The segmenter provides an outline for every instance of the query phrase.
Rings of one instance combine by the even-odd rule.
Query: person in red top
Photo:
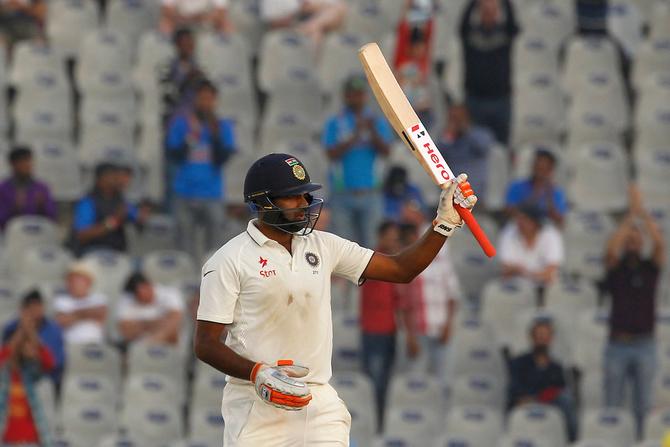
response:
[[[409,320],[409,314],[395,284],[387,282],[372,280],[368,280],[362,285],[360,293],[360,318],[362,341],[362,359],[364,371],[374,382],[377,413],[378,428],[381,432],[386,398],[386,393],[395,358],[396,346],[396,334],[398,326],[398,317],[402,315],[402,323],[406,324]],[[376,251],[384,253],[395,253],[400,249],[398,224],[391,222],[384,222],[378,227],[378,242]]]
[[[1,445],[6,447],[18,445],[50,446],[50,441],[45,418],[35,392],[35,385],[40,378],[51,371],[55,366],[54,356],[40,340],[37,328],[36,321],[25,314],[23,314],[18,328],[6,344],[0,348],[0,432],[2,436]]]

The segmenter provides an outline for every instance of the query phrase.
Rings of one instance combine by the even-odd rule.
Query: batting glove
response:
[[[292,360],[281,360],[277,362],[277,366],[271,366],[261,363],[257,363],[252,371],[250,379],[254,386],[257,394],[266,403],[279,408],[290,411],[296,411],[300,410],[308,404],[312,398],[309,388],[305,383],[294,379],[304,377],[309,373],[309,369],[302,366],[294,365]]]
[[[436,218],[433,222],[434,231],[448,237],[452,235],[454,229],[462,226],[464,223],[453,205],[456,204],[467,209],[472,209],[478,200],[468,181],[465,173],[459,175],[456,179],[448,184],[445,184],[446,188],[443,189],[441,194]]]

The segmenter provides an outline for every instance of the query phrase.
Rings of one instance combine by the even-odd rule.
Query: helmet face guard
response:
[[[294,235],[305,236],[312,232],[319,218],[323,204],[323,199],[319,198],[315,198],[310,194],[306,192],[305,197],[308,201],[308,205],[304,207],[292,208],[281,208],[276,205],[271,198],[266,195],[256,197],[252,203],[259,215],[259,220],[265,224]],[[292,220],[288,216],[299,213],[304,213],[304,217],[298,220]]]

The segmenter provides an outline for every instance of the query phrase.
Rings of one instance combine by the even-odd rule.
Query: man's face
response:
[[[86,275],[79,273],[72,272],[68,274],[66,278],[66,286],[69,293],[72,297],[78,298],[82,298],[87,296],[90,292],[92,285],[92,281],[90,277]]]
[[[367,93],[363,90],[350,90],[344,93],[344,101],[346,106],[354,110],[360,110],[364,108],[366,104],[367,100]]]
[[[500,14],[500,6],[497,0],[479,0],[479,6],[481,17],[481,21],[483,26],[487,28],[493,27],[496,23]]]
[[[451,131],[457,135],[461,135],[468,129],[470,125],[470,121],[469,114],[466,108],[460,104],[456,106],[452,106],[449,110],[448,117],[448,126]]]
[[[274,198],[273,203],[278,207],[285,210],[283,213],[286,219],[290,221],[297,222],[305,220],[306,216],[304,209],[300,209],[308,206],[309,203],[305,194]]]
[[[195,107],[199,112],[204,113],[214,113],[216,106],[216,93],[208,88],[203,88],[198,91],[195,100]]]
[[[144,305],[151,304],[154,300],[155,295],[154,293],[154,289],[152,284],[148,282],[143,282],[138,284],[135,290],[135,297],[137,301],[141,304],[146,304]]]
[[[523,213],[519,212],[516,217],[516,220],[519,231],[524,237],[528,238],[532,238],[536,235],[539,230],[538,224],[530,217]]]
[[[133,177],[132,170],[123,168],[125,169],[118,169],[116,172],[116,181],[115,181],[117,188],[121,191],[125,191],[129,188]]]
[[[547,156],[542,155],[536,157],[533,166],[533,177],[537,180],[547,181],[551,181],[553,177],[554,167],[554,162]]]
[[[382,252],[391,254],[397,252],[400,248],[400,234],[399,230],[397,226],[394,225],[389,227],[383,232],[379,236],[378,247]]]
[[[34,321],[39,321],[43,319],[45,314],[44,305],[40,302],[32,302],[26,306],[22,309],[22,313],[26,315],[26,316]]]
[[[12,164],[12,169],[15,176],[22,177],[31,177],[33,170],[33,161],[32,157],[28,157],[18,160],[14,161]]]
[[[638,255],[642,252],[644,240],[641,231],[636,227],[632,227],[634,228],[629,229],[626,235],[625,240],[625,251],[629,253],[633,253]]]
[[[116,172],[112,171],[108,171],[100,176],[97,181],[97,187],[101,189],[106,191],[118,189],[118,181]]]
[[[531,335],[533,347],[537,347],[539,346],[544,347],[550,347],[553,340],[553,330],[550,325],[546,324],[538,324],[533,330]]]
[[[178,55],[182,58],[190,58],[194,54],[195,48],[195,42],[193,36],[189,34],[182,35],[177,41],[176,46]]]

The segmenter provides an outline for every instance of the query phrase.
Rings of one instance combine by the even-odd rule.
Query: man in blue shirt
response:
[[[393,138],[392,130],[384,118],[376,114],[368,106],[367,82],[362,75],[353,75],[346,80],[344,86],[344,108],[336,115],[328,119],[325,125],[322,137],[322,143],[331,162],[330,170],[332,222],[336,232],[363,245],[369,245],[374,242],[376,229],[383,217],[383,202],[379,189],[379,181],[376,174],[376,162],[379,156],[388,156]]]
[[[174,199],[174,209],[177,221],[180,249],[199,255],[195,242],[195,231],[198,226],[202,227],[205,233],[205,247],[218,246],[224,219],[224,183],[222,167],[234,152],[235,141],[231,122],[217,117],[216,112],[217,88],[208,81],[201,81],[196,90],[194,108],[176,116],[169,126],[167,132],[167,155],[173,166],[172,186]]]
[[[539,209],[557,225],[562,226],[568,206],[565,193],[561,187],[554,185],[554,173],[557,160],[554,154],[547,149],[537,148],[530,178],[514,181],[508,187],[506,195],[506,206],[509,213],[522,206],[530,205]]]
[[[59,388],[63,372],[65,360],[65,354],[62,328],[55,321],[45,317],[45,308],[41,294],[36,289],[27,293],[22,299],[19,317],[7,323],[3,329],[2,334],[2,344],[6,343],[21,325],[29,325],[36,327],[39,337],[42,342],[49,350],[53,356],[55,361],[55,366],[51,376],[56,386]]]

